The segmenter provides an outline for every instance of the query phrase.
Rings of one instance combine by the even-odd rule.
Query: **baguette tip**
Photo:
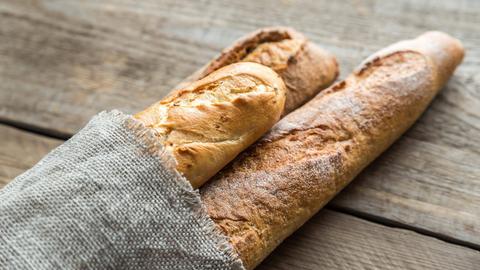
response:
[[[434,66],[435,69],[441,79],[439,82],[441,84],[445,83],[445,79],[448,79],[454,71],[457,66],[463,61],[465,50],[462,42],[446,33],[439,31],[427,31],[414,39],[404,40],[393,44],[373,54],[364,61],[357,68],[355,71],[356,74],[360,74],[366,69],[377,62],[381,59],[393,54],[410,51],[419,53],[428,58]]]

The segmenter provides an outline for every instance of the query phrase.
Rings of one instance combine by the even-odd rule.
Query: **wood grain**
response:
[[[474,11],[480,8],[480,2],[466,0],[456,1],[454,5],[446,1],[439,5],[437,1],[406,1],[391,3],[383,1],[344,1],[337,3],[310,0],[298,1],[192,1],[177,3],[173,0],[155,1],[112,0],[100,1],[51,0],[35,1],[20,0],[16,1],[1,1],[0,6],[2,21],[0,28],[0,77],[3,83],[0,95],[0,118],[49,129],[60,134],[71,134],[78,130],[93,114],[105,109],[118,108],[128,112],[138,111],[166,94],[172,86],[190,74],[238,37],[259,27],[282,24],[294,27],[339,56],[342,74],[347,74],[365,57],[379,48],[402,39],[413,37],[426,30],[441,29],[465,41],[468,53],[462,70],[470,70],[478,64],[480,38],[475,34],[479,20]]]
[[[480,262],[480,252],[462,247],[449,244],[437,239],[418,234],[407,230],[388,227],[366,221],[347,215],[324,209],[276,249],[257,269],[261,270],[274,269],[407,269],[476,269]]]
[[[478,34],[480,2],[471,0],[445,1],[389,1],[371,0],[331,1],[323,0],[275,1],[195,1],[181,2],[170,0],[159,1],[107,0],[103,1],[45,0],[32,1],[21,0],[0,2],[0,81],[0,120],[13,122],[67,136],[75,132],[95,113],[105,109],[118,108],[126,112],[138,111],[161,97],[180,80],[190,74],[238,37],[259,27],[274,25],[288,25],[306,33],[311,39],[336,54],[339,60],[343,77],[364,58],[376,50],[399,40],[413,37],[427,30],[442,30],[462,40],[468,55],[456,74],[416,125],[334,201],[333,205],[363,214],[381,218],[479,246],[480,242],[480,182],[480,139],[478,135],[480,130],[480,38]]]
[[[35,164],[45,155],[55,147],[64,142],[63,141],[42,136],[6,126],[0,124],[0,188],[1,188],[17,176],[33,166]]]

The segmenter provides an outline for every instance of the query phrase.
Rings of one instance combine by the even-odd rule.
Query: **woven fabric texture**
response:
[[[153,134],[134,119],[117,111],[101,113],[95,117],[77,134],[49,154],[30,170],[21,175],[0,191],[0,269],[243,269],[241,263],[222,234],[218,232],[202,206],[198,192],[193,190],[187,181],[173,169],[173,162],[155,141]]]

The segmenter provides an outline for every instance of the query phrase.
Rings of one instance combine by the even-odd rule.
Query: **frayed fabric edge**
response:
[[[195,217],[198,221],[202,228],[206,233],[213,240],[220,252],[227,255],[230,260],[229,264],[231,265],[233,270],[245,270],[241,260],[226,236],[220,230],[209,216],[206,209],[201,200],[200,194],[198,190],[194,190],[189,181],[176,170],[176,161],[164,148],[158,141],[153,131],[144,126],[141,122],[132,117],[118,110],[102,111],[93,118],[100,118],[107,117],[125,126],[138,140],[141,143],[147,154],[157,158],[166,169],[171,171],[176,178],[176,182],[184,192],[185,199],[189,204]]]

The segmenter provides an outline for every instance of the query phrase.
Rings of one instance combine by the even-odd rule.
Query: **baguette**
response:
[[[135,115],[147,127],[153,130],[159,141],[173,157],[177,164],[176,169],[188,179],[194,188],[199,187],[228,163],[237,155],[260,137],[278,121],[284,107],[286,89],[282,79],[272,69],[259,64],[246,62],[233,64],[219,69],[181,89],[173,92],[154,105]]]
[[[317,93],[332,83],[338,75],[338,67],[335,59],[332,55],[308,41],[303,35],[289,28],[276,27],[259,30],[241,39],[222,52],[222,54],[178,85],[170,95],[134,116],[146,126],[154,131],[160,141],[171,154],[177,163],[177,170],[187,178],[194,188],[199,187],[243,150],[271,128],[281,115],[301,105]],[[269,66],[278,73],[282,79],[272,71],[262,66]],[[287,87],[286,91],[283,80]]]
[[[263,138],[239,156],[200,190],[203,202],[210,216],[217,226],[229,239],[247,269],[252,269],[288,236],[303,224],[354,178],[364,168],[385,150],[410,127],[422,113],[462,60],[464,51],[460,42],[441,32],[428,32],[413,40],[404,41],[391,46],[371,56],[349,77],[317,95],[313,100],[284,118]]]
[[[302,34],[291,28],[285,27],[270,27],[260,29],[241,38],[235,42],[229,47],[223,50],[221,54],[177,86],[176,88],[181,88],[190,83],[206,76],[212,72],[220,68],[233,63],[242,62],[256,62],[267,66],[271,68],[281,76],[287,87],[287,96],[283,116],[302,105],[313,97],[321,90],[327,87],[333,83],[337,77],[339,72],[337,61],[333,55],[311,42]]]

